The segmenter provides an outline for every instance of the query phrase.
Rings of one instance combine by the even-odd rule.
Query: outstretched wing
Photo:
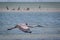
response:
[[[30,26],[31,25],[27,26],[31,28],[38,27],[42,27],[44,26],[38,25],[32,25]]]
[[[42,27],[44,26],[38,25],[34,26],[37,27]]]

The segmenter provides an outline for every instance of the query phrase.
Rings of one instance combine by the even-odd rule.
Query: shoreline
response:
[[[3,8],[3,9],[0,10],[0,12],[60,12],[60,8],[32,8],[34,9],[30,8],[28,10],[25,8],[26,9],[21,8],[20,10],[14,9],[15,10],[10,9],[8,10]]]

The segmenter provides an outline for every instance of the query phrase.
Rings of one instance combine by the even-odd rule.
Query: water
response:
[[[60,12],[0,12],[0,39],[3,40],[60,40]],[[17,24],[22,23],[26,23],[26,22],[30,25],[40,24],[40,25],[44,27],[38,27],[40,28],[37,27],[31,28],[32,34],[25,33],[16,28],[17,29],[14,29],[9,31],[6,29],[13,27]],[[13,36],[12,37],[12,35],[13,35]],[[29,36],[28,37],[28,35],[29,35]],[[23,38],[23,36],[24,36],[24,37]],[[25,38],[25,36],[26,36],[26,37]],[[10,37],[12,38],[9,38]],[[20,37],[22,38],[19,38]]]
[[[4,9],[3,8],[5,9],[7,5],[9,8],[19,8],[17,7],[24,8],[38,8],[40,6],[42,8],[60,8],[60,2],[2,2],[4,3],[0,2],[0,8]]]

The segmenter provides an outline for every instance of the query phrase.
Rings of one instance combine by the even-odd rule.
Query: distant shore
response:
[[[10,9],[8,10],[4,8],[0,10],[0,12],[60,12],[60,8],[30,8],[28,9],[24,8],[18,9],[20,10],[14,9]]]

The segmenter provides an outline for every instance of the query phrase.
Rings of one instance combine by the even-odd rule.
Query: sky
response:
[[[0,0],[0,2],[60,2],[60,0]]]

